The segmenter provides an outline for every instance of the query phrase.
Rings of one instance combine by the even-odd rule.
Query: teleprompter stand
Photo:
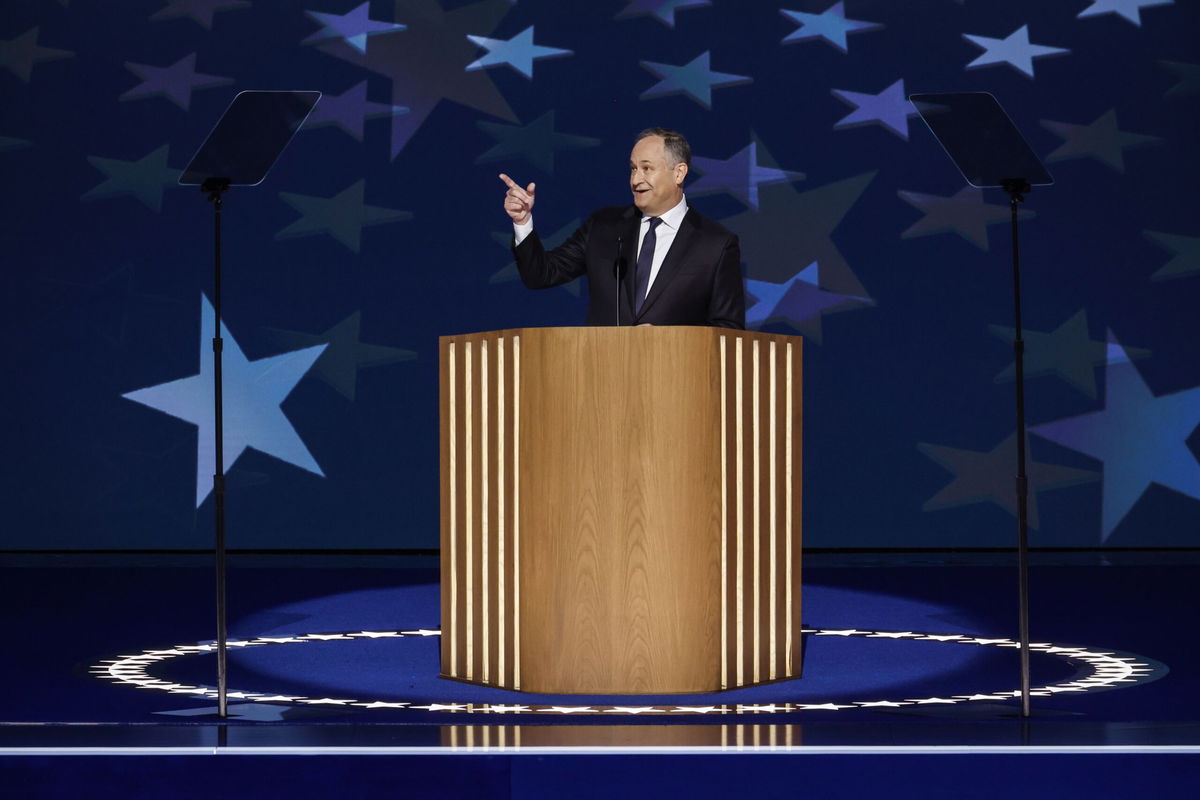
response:
[[[260,184],[322,95],[315,91],[243,91],[237,95],[182,174],[179,184],[199,186],[214,207],[214,292],[215,332],[213,341],[214,361],[214,384],[215,466],[213,480],[215,511],[215,537],[218,691],[218,716],[227,717],[227,640],[226,609],[225,464],[224,460],[221,313],[221,228],[223,195],[233,185],[252,186]]]
[[[1021,717],[1030,717],[1030,663],[1028,575],[1029,562],[1028,539],[1028,480],[1026,470],[1026,429],[1024,405],[1024,385],[1018,221],[1018,205],[1034,185],[1052,185],[1053,179],[994,97],[982,92],[915,94],[909,98],[968,183],[976,188],[1002,188],[1010,197],[1013,285],[1015,328],[1014,347],[1016,379],[1016,408],[1018,541],[1019,629]]]

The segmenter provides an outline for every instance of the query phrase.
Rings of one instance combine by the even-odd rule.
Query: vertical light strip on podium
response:
[[[721,446],[723,496],[721,533],[722,641],[721,687],[732,688],[797,676],[799,605],[793,583],[798,579],[799,519],[795,512],[799,489],[797,425],[793,416],[799,411],[800,387],[794,360],[800,352],[789,342],[722,332],[718,344],[721,400],[720,413],[724,433]]]
[[[519,337],[483,334],[447,342],[445,352],[443,441],[446,482],[443,510],[447,524],[442,546],[448,555],[443,573],[443,601],[449,609],[442,645],[442,673],[448,677],[517,689],[520,683],[519,540],[519,375]]]

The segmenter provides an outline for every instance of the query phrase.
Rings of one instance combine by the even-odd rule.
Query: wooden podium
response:
[[[800,669],[801,339],[706,327],[589,327],[524,329],[440,338],[442,676],[484,685],[541,693],[647,694],[707,692],[796,677]]]

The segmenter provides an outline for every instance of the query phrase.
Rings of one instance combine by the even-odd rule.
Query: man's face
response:
[[[638,141],[633,148],[630,158],[630,185],[635,205],[647,216],[659,216],[677,205],[682,195],[682,184],[688,167],[682,162],[671,167],[668,163],[663,138],[659,136],[648,136]]]

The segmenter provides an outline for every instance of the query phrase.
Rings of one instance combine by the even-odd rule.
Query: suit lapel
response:
[[[667,286],[677,273],[683,263],[686,252],[693,242],[696,230],[692,217],[695,212],[689,208],[685,216],[655,279],[651,286],[641,310],[640,316],[644,315],[664,292]]]

